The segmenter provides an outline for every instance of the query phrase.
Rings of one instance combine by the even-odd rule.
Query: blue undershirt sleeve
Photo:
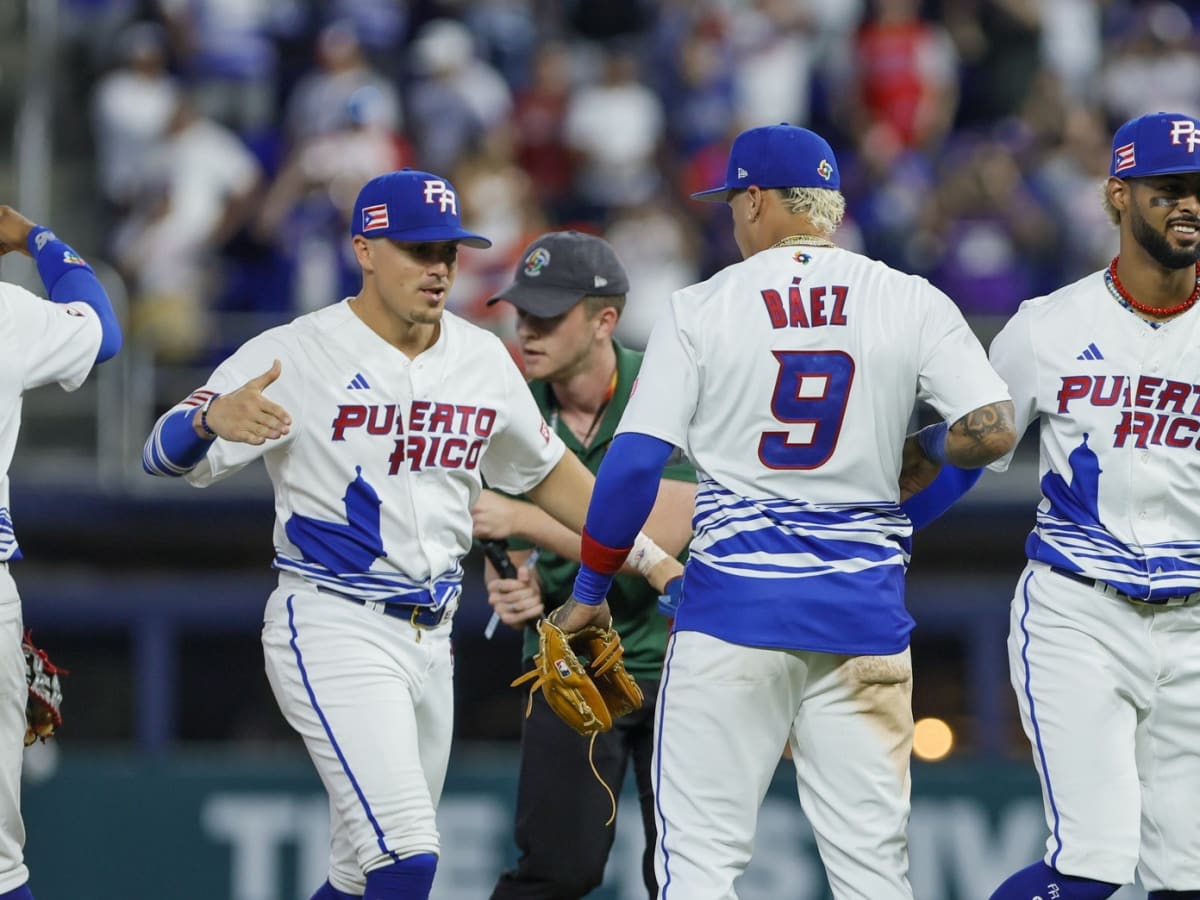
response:
[[[143,456],[143,468],[148,474],[161,476],[176,477],[184,475],[198,464],[212,447],[213,441],[202,438],[194,431],[193,420],[199,413],[199,407],[173,411],[163,416],[156,424],[144,445]]]
[[[51,230],[38,225],[30,233],[27,246],[34,259],[50,300],[57,303],[82,302],[94,309],[102,329],[102,336],[96,359],[97,363],[107,360],[118,352],[122,343],[122,333],[109,297],[90,266],[68,245],[57,238]]]
[[[663,469],[674,450],[673,444],[641,433],[627,432],[616,436],[605,456],[598,472],[585,527],[590,538],[608,547],[630,547],[648,517],[656,499]],[[583,562],[576,579],[574,597],[581,602],[595,605],[603,600],[611,584],[612,575],[599,573]]]
[[[983,468],[964,469],[951,464],[945,464],[928,487],[901,503],[902,508],[912,522],[915,531],[933,522],[969,491],[982,475]]]

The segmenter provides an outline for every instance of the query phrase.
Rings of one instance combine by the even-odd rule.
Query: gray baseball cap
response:
[[[516,270],[513,282],[496,296],[487,301],[488,306],[505,299],[522,311],[541,318],[552,318],[568,311],[585,296],[594,295],[605,296],[626,294],[629,289],[628,277],[609,242],[595,236],[577,231],[560,231],[542,234],[527,247]]]

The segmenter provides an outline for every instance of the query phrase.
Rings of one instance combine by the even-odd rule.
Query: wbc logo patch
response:
[[[362,230],[365,232],[376,230],[385,229],[389,228],[389,222],[388,209],[386,204],[378,204],[372,206],[364,207],[362,211],[363,222],[362,223]]]
[[[833,167],[828,161],[823,158],[817,168],[817,172],[823,179],[827,181],[832,177],[833,171]]]

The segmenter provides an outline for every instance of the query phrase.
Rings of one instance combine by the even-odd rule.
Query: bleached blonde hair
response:
[[[776,189],[783,199],[790,213],[805,216],[817,232],[826,237],[831,236],[841,223],[846,211],[845,197],[837,190],[822,188],[792,187]]]

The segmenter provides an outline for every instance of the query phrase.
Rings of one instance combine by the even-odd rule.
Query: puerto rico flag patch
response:
[[[1135,146],[1133,142],[1127,144],[1114,150],[1115,157],[1114,164],[1114,174],[1136,166],[1135,153]]]
[[[388,209],[386,204],[378,204],[373,206],[363,207],[362,212],[363,221],[362,228],[364,232],[388,228],[389,224]]]

